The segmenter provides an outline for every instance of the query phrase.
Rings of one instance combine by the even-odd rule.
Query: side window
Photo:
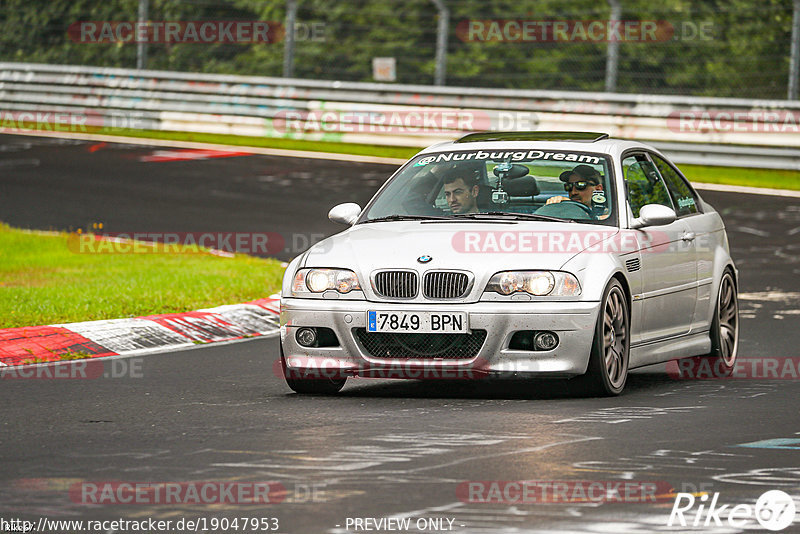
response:
[[[641,207],[648,204],[659,204],[673,208],[668,192],[655,166],[644,155],[636,154],[625,158],[622,163],[624,176],[628,192],[628,198],[633,216],[638,218]]]
[[[650,154],[665,181],[676,208],[676,215],[681,216],[698,212],[696,199],[693,192],[680,175],[664,160],[655,154]]]

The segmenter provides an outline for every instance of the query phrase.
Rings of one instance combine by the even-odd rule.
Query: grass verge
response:
[[[691,182],[695,182],[779,189],[800,190],[800,171],[784,170],[699,166],[683,164],[678,166]]]
[[[230,303],[238,303],[267,297],[279,290],[283,269],[278,261],[239,255],[228,258],[205,253],[163,252],[141,254],[107,253],[98,254],[72,252],[68,246],[68,234],[43,235],[12,228],[0,222],[0,328],[4,328],[130,317],[146,315],[188,311]]]

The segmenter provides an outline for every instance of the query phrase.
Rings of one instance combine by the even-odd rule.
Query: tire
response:
[[[626,295],[619,281],[612,279],[605,291],[602,299],[586,374],[581,377],[582,386],[591,394],[605,396],[617,396],[623,391],[627,379],[630,349],[630,313]]]
[[[714,371],[715,376],[722,377],[729,376],[735,367],[738,350],[739,322],[738,317],[738,298],[736,285],[730,271],[726,269],[721,279],[712,322],[710,333],[712,347],[711,352],[703,357],[711,359],[711,367]]]
[[[294,391],[299,394],[308,394],[331,395],[338,393],[345,385],[347,378],[336,379],[328,377],[304,378],[290,376],[291,373],[287,370],[282,344],[281,343],[280,350],[281,363],[285,380],[288,386]]]

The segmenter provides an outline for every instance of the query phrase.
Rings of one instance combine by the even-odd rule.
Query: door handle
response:
[[[693,241],[696,237],[696,235],[694,232],[690,232],[686,232],[685,231],[681,237],[681,240],[689,242]]]

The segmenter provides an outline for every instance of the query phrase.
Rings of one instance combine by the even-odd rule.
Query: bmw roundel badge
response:
[[[419,257],[418,256],[417,261],[420,263],[427,263],[431,261],[432,260],[432,256],[428,255],[423,255]]]

